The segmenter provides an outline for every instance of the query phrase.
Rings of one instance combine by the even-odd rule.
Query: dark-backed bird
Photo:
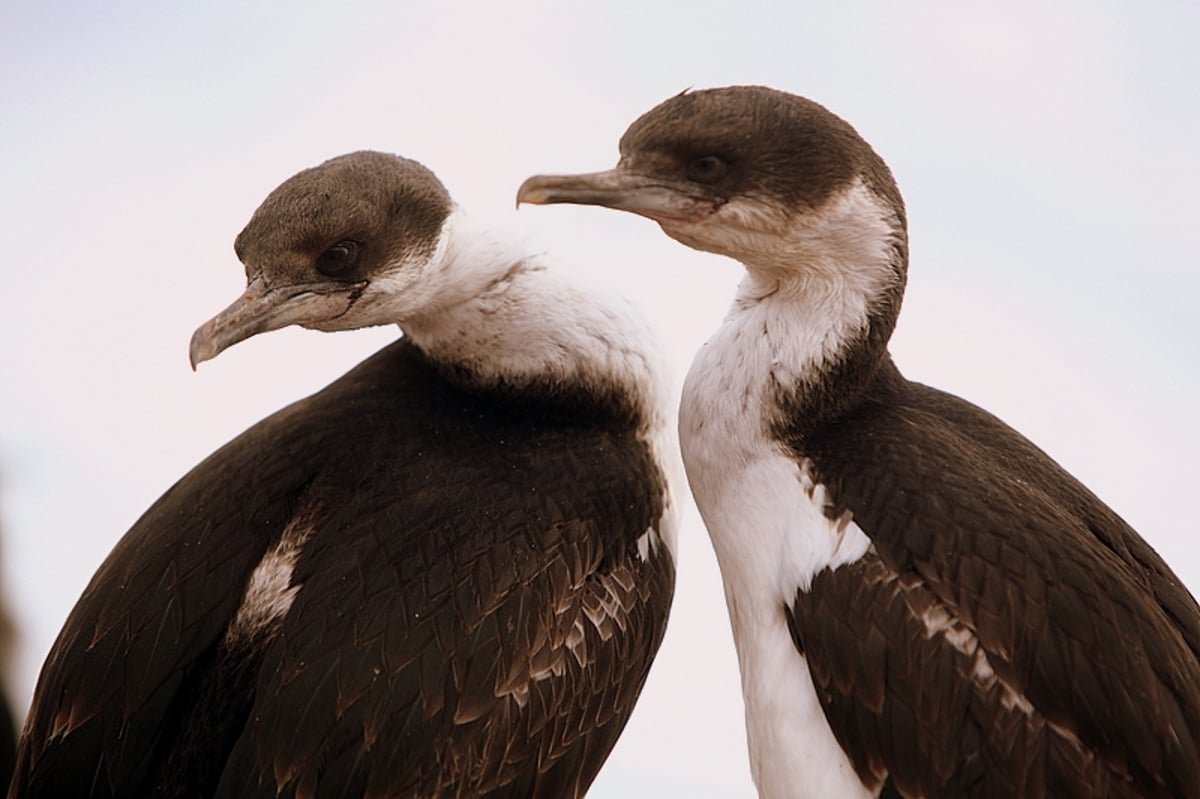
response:
[[[1041,450],[997,418],[962,399],[903,378],[887,351],[909,268],[905,208],[889,168],[849,124],[814,102],[766,87],[733,87],[683,93],[642,115],[623,135],[616,169],[586,175],[533,177],[520,188],[519,202],[595,204],[646,215],[682,244],[738,259],[746,270],[725,321],[695,358],[684,387],[679,428],[687,475],[719,560],[741,671],[753,776],[763,797],[1199,797],[1200,782],[1200,609],[1170,568],[1128,524]]]
[[[360,151],[296,174],[270,194],[235,241],[249,284],[240,299],[197,330],[190,345],[193,365],[252,335],[293,324],[327,331],[397,323],[404,335],[322,390],[263,420],[211,455],[166,492],[116,545],[74,607],[43,668],[22,740],[12,797],[579,797],[585,793],[628,719],[664,633],[674,582],[674,514],[668,481],[673,448],[666,391],[649,328],[624,300],[582,289],[548,268],[545,258],[469,222],[434,175],[414,160]]]

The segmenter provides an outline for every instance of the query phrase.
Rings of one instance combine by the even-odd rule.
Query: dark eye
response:
[[[351,240],[343,240],[333,245],[320,255],[316,262],[316,268],[319,273],[328,277],[339,277],[347,274],[354,270],[360,261],[361,246],[358,242]]]
[[[693,159],[687,166],[687,175],[690,180],[702,183],[715,183],[725,176],[727,168],[726,164],[720,157],[708,155]]]

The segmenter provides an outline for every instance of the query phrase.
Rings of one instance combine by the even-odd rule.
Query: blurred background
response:
[[[240,293],[244,277],[231,243],[258,203],[285,177],[337,154],[370,147],[426,162],[472,216],[527,236],[568,270],[634,296],[659,328],[680,382],[694,353],[721,318],[741,271],[735,263],[686,250],[645,220],[589,207],[512,208],[516,188],[530,173],[605,169],[615,163],[617,138],[637,115],[684,88],[758,82],[814,98],[850,121],[890,163],[908,203],[912,250],[909,290],[892,351],[906,375],[972,399],[1032,438],[1138,528],[1194,592],[1200,589],[1200,544],[1191,510],[1200,437],[1200,316],[1195,307],[1200,281],[1200,92],[1200,4],[1164,0],[1137,4],[1074,2],[951,3],[575,2],[212,2],[197,4],[0,1],[0,518],[3,597],[17,630],[4,678],[19,719],[42,661],[79,592],[115,542],[149,504],[200,459],[260,418],[328,383],[398,334],[394,328],[330,335],[290,329],[242,343],[192,374],[185,350],[192,330]],[[751,797],[738,677],[720,581],[707,536],[690,504],[681,537],[679,586],[669,634],[630,726],[592,791],[592,797]]]

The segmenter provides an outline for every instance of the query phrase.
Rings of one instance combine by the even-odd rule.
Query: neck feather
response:
[[[774,435],[782,424],[795,434],[845,412],[857,402],[882,365],[888,363],[887,345],[897,317],[903,290],[907,252],[902,219],[859,181],[823,208],[775,228],[770,235],[775,244],[753,247],[743,261],[747,271],[723,325],[697,357],[685,387],[683,425],[711,424],[726,413],[755,420],[752,435]],[[715,407],[739,397],[737,409]],[[747,431],[726,431],[730,435],[742,438]]]
[[[440,291],[449,301],[439,303],[438,310],[403,322],[405,333],[434,360],[448,367],[462,379],[482,387],[497,386],[519,390],[528,386],[566,395],[584,392],[621,399],[644,424],[659,425],[668,394],[662,365],[654,337],[645,321],[627,301],[614,294],[584,288],[549,268],[545,256],[532,253],[523,245],[473,227],[458,213],[447,222],[445,253],[436,270],[454,282]]]

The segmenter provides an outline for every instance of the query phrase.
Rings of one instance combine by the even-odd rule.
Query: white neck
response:
[[[617,295],[580,286],[548,267],[544,256],[531,253],[522,243],[505,240],[473,226],[461,212],[454,212],[443,229],[442,257],[432,271],[446,278],[432,290],[438,294],[434,309],[400,323],[406,334],[432,358],[461,367],[485,383],[502,380],[515,385],[546,378],[570,385],[617,387],[627,392],[647,415],[660,414],[669,395],[655,339],[643,317],[627,301]]]
[[[685,445],[690,440],[714,451],[694,456],[718,458],[745,447],[754,448],[764,441],[777,389],[793,389],[813,381],[867,325],[873,304],[898,279],[891,265],[894,217],[860,181],[820,210],[775,228],[770,237],[775,246],[751,246],[756,234],[738,233],[747,271],[724,322],[695,359],[685,384],[681,415],[681,432]],[[746,225],[754,210],[732,209],[741,226],[764,230],[764,224]]]

